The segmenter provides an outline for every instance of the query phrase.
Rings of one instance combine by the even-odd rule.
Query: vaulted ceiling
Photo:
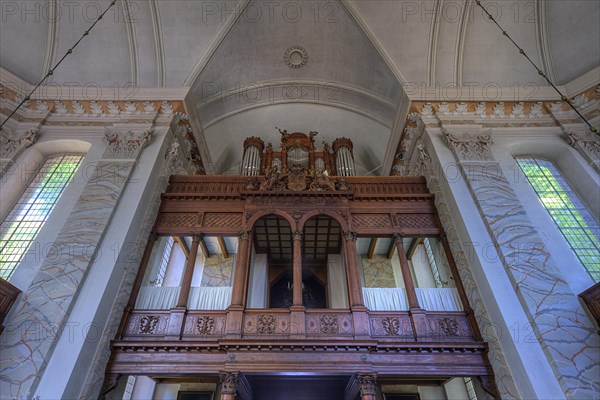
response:
[[[258,135],[277,144],[276,126],[293,131],[320,131],[319,139],[330,141],[342,135],[361,142],[361,151],[356,156],[360,173],[371,171],[383,163],[397,112],[415,87],[462,85],[471,87],[545,85],[538,74],[471,0],[344,0],[328,1],[196,0],[120,0],[56,71],[49,83],[77,86],[168,88],[188,87],[211,157],[207,162],[215,173],[230,171],[241,158],[241,137]],[[482,1],[500,24],[557,85],[567,83],[600,65],[600,2],[585,0],[532,0],[498,1]],[[110,0],[72,2],[27,0],[1,3],[0,66],[31,83],[37,83],[108,5]],[[294,45],[307,55],[306,64],[289,66],[283,55]]]

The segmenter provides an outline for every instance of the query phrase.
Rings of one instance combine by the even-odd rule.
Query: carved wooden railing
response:
[[[307,309],[304,313],[304,326],[294,326],[289,309],[249,309],[244,311],[240,337],[245,340],[332,340],[352,340],[356,337],[352,312],[348,310],[334,309]],[[413,326],[414,322],[407,311],[369,311],[368,316],[368,327],[370,339],[379,341],[412,342],[475,342],[466,314],[462,312],[426,312],[425,327],[417,331],[424,333],[417,337]],[[130,313],[122,336],[123,340],[214,341],[225,338],[227,319],[227,311],[198,310],[187,311],[181,333],[181,339],[169,336],[170,310],[135,310]],[[300,337],[294,332],[304,332]]]
[[[578,295],[583,299],[583,300],[596,322],[598,326],[600,327],[600,287],[600,282]]]
[[[14,303],[17,297],[21,291],[17,288],[5,280],[0,277],[0,334],[4,329],[4,320]]]

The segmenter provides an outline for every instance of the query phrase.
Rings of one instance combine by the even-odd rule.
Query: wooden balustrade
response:
[[[17,288],[4,279],[0,278],[0,334],[4,329],[4,320],[16,300],[17,297],[21,291]]]

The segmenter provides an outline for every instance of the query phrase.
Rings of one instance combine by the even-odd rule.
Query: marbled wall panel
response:
[[[365,287],[370,288],[395,288],[396,286],[391,260],[379,255],[374,255],[371,260],[364,256],[361,257],[361,262],[363,273]]]
[[[576,296],[565,281],[545,247],[544,242],[527,216],[524,209],[498,164],[494,162],[463,162],[461,168],[477,205],[515,289],[528,313],[533,331],[540,342],[567,396],[579,399],[596,399],[600,389],[600,364],[598,356],[600,352],[600,339],[581,306]]]
[[[233,265],[234,256],[232,256],[225,258],[220,254],[215,255],[206,259],[203,271],[201,286],[204,287],[232,287]]]

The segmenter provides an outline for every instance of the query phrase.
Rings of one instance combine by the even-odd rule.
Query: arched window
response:
[[[538,196],[542,204],[546,209],[569,245],[581,263],[587,270],[595,281],[600,281],[600,228],[597,221],[592,215],[579,197],[563,177],[560,172],[552,162],[532,157],[520,157],[516,159],[519,166]]]
[[[0,229],[0,277],[8,279],[22,260],[70,181],[73,177],[79,166],[83,156],[78,154],[66,154],[47,159],[8,215],[2,223]]]

